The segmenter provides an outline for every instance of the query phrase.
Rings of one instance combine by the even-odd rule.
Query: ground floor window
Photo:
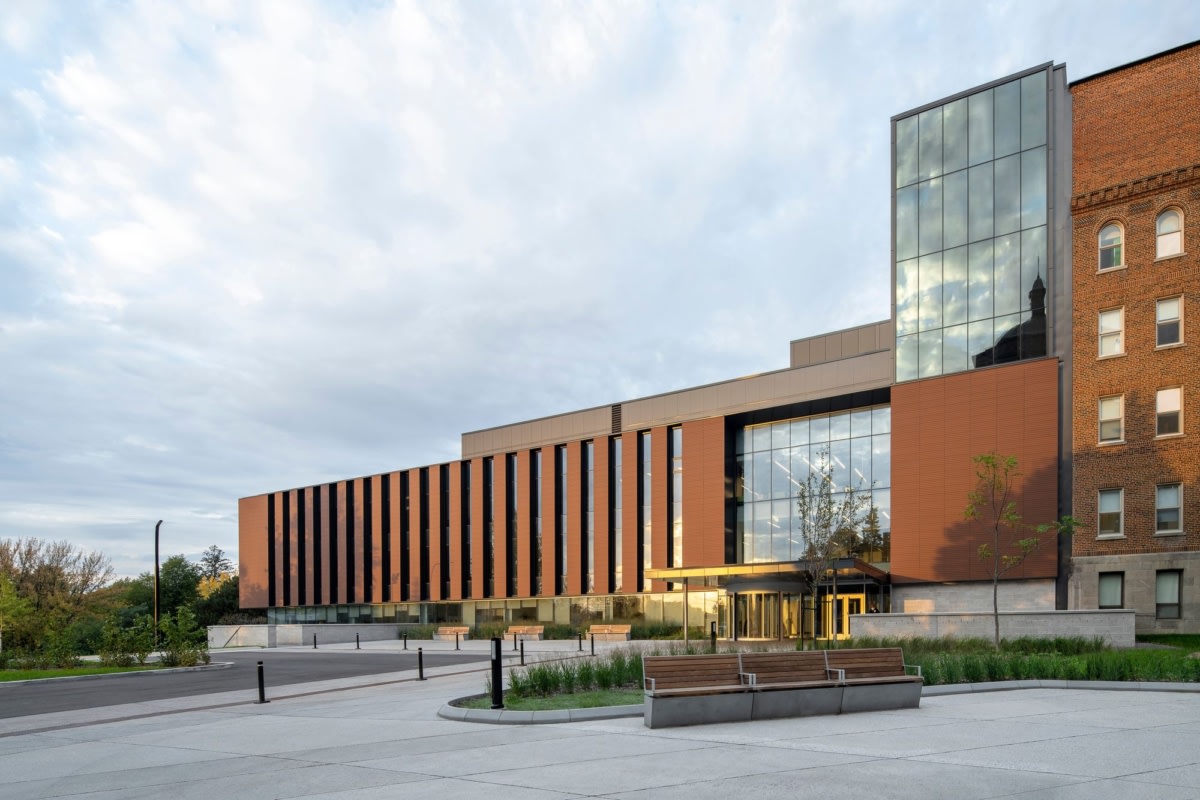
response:
[[[1108,572],[1099,574],[1099,583],[1098,590],[1099,600],[1098,607],[1102,609],[1119,609],[1124,608],[1124,572]]]
[[[1156,575],[1156,619],[1179,619],[1181,615],[1180,611],[1181,603],[1181,570],[1159,570]]]

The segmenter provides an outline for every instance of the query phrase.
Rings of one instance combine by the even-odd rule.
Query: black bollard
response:
[[[514,645],[513,648],[515,652],[518,648],[518,635],[519,634],[515,633],[513,635],[513,639]]]
[[[403,649],[407,651],[407,632],[406,630],[403,634]]]
[[[258,698],[257,704],[264,704],[269,702],[265,697],[264,667],[262,661],[257,661]]]
[[[491,709],[504,709],[503,701],[501,639],[495,636],[491,641]]]
[[[583,652],[582,643],[582,631],[577,634],[578,638],[578,648],[579,652]]]
[[[417,651],[418,659],[418,680],[425,680],[424,672],[423,657],[423,650],[419,647]]]
[[[590,635],[591,656],[595,656],[595,635],[594,633]]]
[[[456,650],[457,652],[460,648],[459,643],[459,634],[456,630],[455,635]]]
[[[360,647],[359,633],[356,633],[356,650],[362,649]]]
[[[520,665],[525,666],[524,642],[522,641],[520,645]]]
[[[710,623],[710,627],[711,649],[714,654],[716,650],[717,630],[716,629],[717,625],[715,621]]]
[[[313,636],[313,649],[317,649],[317,637],[315,633]]]

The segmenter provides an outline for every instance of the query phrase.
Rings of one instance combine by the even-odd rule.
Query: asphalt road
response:
[[[254,690],[257,686],[256,663],[263,660],[265,681],[269,697],[272,688],[285,685],[417,669],[417,654],[415,650],[380,653],[358,652],[259,651],[215,654],[214,661],[234,663],[226,669],[165,673],[148,673],[104,679],[51,681],[0,685],[0,718],[6,718],[247,689]],[[424,666],[428,668],[458,664],[485,664],[488,658],[487,652],[443,653],[424,653]]]

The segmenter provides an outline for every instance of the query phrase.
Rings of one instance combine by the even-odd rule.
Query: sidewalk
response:
[[[1023,798],[1200,798],[1200,693],[1039,689],[923,697],[921,709],[650,731],[637,718],[529,726],[489,725],[440,719],[436,714],[446,700],[483,691],[486,663],[477,668],[449,667],[428,671],[424,682],[405,672],[286,687],[266,705],[255,705],[253,690],[96,710],[104,717],[146,715],[115,722],[94,722],[78,712],[18,718],[24,727],[0,731],[0,795],[8,800],[24,798],[191,798],[470,798],[538,800],[587,797],[722,800],[739,797]],[[527,661],[538,644],[537,656],[567,655],[559,643],[526,643]]]

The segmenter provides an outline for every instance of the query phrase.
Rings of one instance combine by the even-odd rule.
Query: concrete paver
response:
[[[7,798],[188,798],[237,797],[365,800],[414,797],[555,800],[586,797],[670,800],[764,796],[821,797],[1095,799],[1132,797],[1169,800],[1200,797],[1200,693],[1044,688],[924,697],[920,709],[789,720],[721,724],[649,731],[638,717],[531,726],[491,725],[438,718],[438,710],[451,698],[482,692],[486,671],[456,668],[419,681],[408,672],[290,687],[266,705],[253,704],[253,690],[104,709],[102,717],[80,712],[17,718],[0,727],[0,796]],[[527,659],[566,656],[560,645],[528,643]]]

